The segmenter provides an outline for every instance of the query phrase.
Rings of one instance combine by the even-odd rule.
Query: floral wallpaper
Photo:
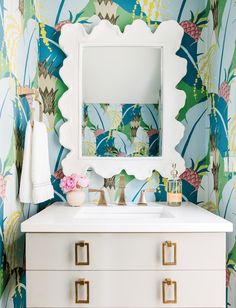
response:
[[[121,30],[136,19],[143,19],[153,32],[163,20],[176,19],[183,28],[185,33],[178,54],[188,60],[188,72],[178,86],[185,91],[187,97],[185,106],[180,110],[178,118],[185,126],[185,134],[178,148],[186,163],[186,170],[182,175],[184,200],[188,200],[230,220],[236,225],[236,177],[234,173],[224,171],[224,160],[236,154],[236,89],[235,76],[236,62],[235,33],[236,4],[235,0],[204,0],[200,1],[172,0],[153,1],[149,0],[55,0],[51,1],[37,0],[0,0],[0,232],[0,307],[25,307],[26,282],[25,275],[24,237],[20,232],[20,223],[47,205],[56,201],[64,201],[65,197],[59,187],[59,180],[62,176],[61,161],[67,152],[58,142],[59,128],[64,121],[57,106],[59,98],[66,89],[59,75],[59,70],[65,56],[58,44],[61,26],[66,23],[82,23],[88,32],[103,18],[119,26]],[[116,106],[117,119],[111,116],[115,106],[95,104],[100,110],[102,120],[108,122],[104,129],[96,118],[90,115],[89,107],[85,103],[83,126],[85,139],[94,143],[93,147],[84,142],[83,150],[86,155],[92,153],[99,155],[157,155],[161,136],[159,124],[145,119],[149,113],[142,114],[143,106],[135,105]],[[44,107],[44,120],[48,129],[51,172],[55,192],[54,199],[44,204],[37,205],[20,203],[17,196],[20,176],[26,123],[29,118],[29,107],[32,103],[32,96],[18,97],[17,92],[17,85],[39,88],[41,101]],[[155,171],[152,177],[142,182],[125,173],[127,200],[137,202],[141,190],[146,186],[155,188],[155,193],[148,195],[149,200],[166,200],[166,179],[162,178]],[[235,231],[227,236],[227,307],[236,307],[236,248]],[[115,202],[119,193],[118,184],[118,176],[105,180],[90,170],[91,187],[105,188],[108,201]],[[124,108],[130,108],[129,115],[125,121],[119,121],[124,115]],[[97,194],[91,194],[89,198],[92,202],[97,200]],[[127,149],[117,136],[121,136],[128,146]],[[99,148],[99,141],[104,135],[105,141]],[[112,112],[104,112],[104,108]]]

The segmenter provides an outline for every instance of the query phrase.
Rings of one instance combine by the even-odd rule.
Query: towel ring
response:
[[[38,89],[35,89],[27,87],[18,87],[17,89],[17,93],[19,96],[34,95],[35,95],[34,101],[38,102],[39,106],[39,122],[42,122],[43,120],[43,113],[44,107],[43,109],[43,104],[39,99],[39,93]],[[30,121],[32,128],[34,124],[35,113],[35,109],[34,107],[30,107]]]

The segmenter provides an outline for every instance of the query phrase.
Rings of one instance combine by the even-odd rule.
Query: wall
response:
[[[20,223],[29,216],[29,205],[20,204],[17,198],[18,192],[18,179],[22,159],[24,136],[26,122],[29,117],[29,106],[26,98],[21,99],[17,96],[16,87],[19,85],[32,87],[37,85],[37,78],[38,24],[34,17],[34,8],[28,0],[26,15],[24,15],[24,1],[4,1],[0,0],[0,255],[1,259],[0,266],[0,307],[25,307],[25,283],[24,260],[24,237],[20,232]]]
[[[214,176],[209,177],[208,184],[210,207],[218,214],[234,223],[234,230],[236,225],[236,208],[235,204],[236,194],[236,180],[235,173],[224,172],[224,157],[236,156],[236,86],[235,82],[236,64],[236,38],[235,27],[236,5],[235,1],[219,1],[218,6],[218,16],[208,25],[209,39],[209,48],[215,49],[212,57],[209,86],[208,87],[210,93],[212,93],[212,101],[211,106],[212,110],[211,121],[211,148],[213,171]],[[236,295],[235,291],[236,281],[236,256],[235,229],[234,232],[227,235],[227,248],[228,252],[227,261],[227,307],[236,307]],[[217,5],[214,11],[217,12]]]
[[[2,239],[0,249],[2,255],[0,288],[1,292],[1,305],[5,307],[25,307],[24,242],[19,232],[20,222],[39,210],[40,206],[18,203],[17,198],[17,183],[20,172],[25,127],[29,114],[30,97],[21,99],[15,94],[15,84],[37,86],[37,78],[44,107],[44,121],[47,125],[50,148],[50,161],[55,198],[41,207],[58,200],[66,200],[59,187],[59,181],[62,175],[60,163],[66,152],[58,142],[59,127],[64,121],[57,106],[59,97],[67,89],[58,75],[64,56],[58,45],[60,29],[64,22],[79,22],[84,24],[88,31],[103,18],[109,19],[112,23],[116,23],[122,30],[135,19],[143,18],[154,32],[159,22],[169,19],[175,19],[183,26],[185,33],[179,54],[188,60],[188,73],[179,85],[187,94],[186,104],[179,114],[178,120],[183,122],[186,128],[185,135],[178,148],[186,162],[186,170],[183,176],[184,199],[198,204],[235,222],[234,203],[236,194],[234,175],[223,171],[223,157],[230,152],[235,153],[235,92],[234,73],[236,62],[235,53],[235,35],[233,30],[236,13],[236,3],[230,0],[177,1],[121,0],[88,0],[74,1],[70,0],[36,1],[0,1],[1,14],[0,31],[1,52],[0,81],[5,91],[0,91],[0,124],[1,128],[0,139],[0,186],[1,214],[0,218]],[[155,171],[153,176],[145,181],[139,181],[126,174],[127,187],[126,192],[127,200],[138,201],[140,190],[147,186],[155,187],[157,192],[148,195],[149,200],[165,200],[166,196],[164,180]],[[236,282],[235,277],[236,247],[234,250],[235,234],[228,235],[227,246],[229,252],[228,261],[227,287],[228,302],[232,307],[236,307],[235,295],[231,290],[235,289]],[[89,171],[92,187],[106,187],[108,198],[116,199],[118,194],[117,177],[105,179]],[[37,54],[36,50],[37,38],[36,21],[39,26],[38,56],[39,60],[38,71],[36,71]],[[214,162],[214,176],[210,173]],[[94,201],[97,195],[89,197]],[[135,127],[140,123],[133,123]],[[130,118],[130,122],[135,120]]]

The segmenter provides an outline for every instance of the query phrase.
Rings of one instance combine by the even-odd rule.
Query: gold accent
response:
[[[118,205],[123,206],[128,205],[126,204],[125,195],[125,179],[124,175],[120,175],[119,185],[120,191],[120,197],[118,203]]]
[[[107,204],[105,197],[105,193],[103,189],[95,189],[91,188],[90,187],[89,192],[100,192],[100,198],[99,196],[98,206],[106,206]]]
[[[172,279],[164,279],[166,280],[162,281],[162,295],[163,303],[166,304],[176,304],[177,302],[177,282],[175,281],[170,280]],[[172,299],[167,299],[166,296],[166,286],[173,286],[174,290],[174,298]]]
[[[143,205],[141,206],[146,206],[147,204],[147,203],[145,195],[146,192],[155,192],[155,191],[154,187],[153,189],[149,189],[143,190],[141,191],[140,198],[138,204],[139,206]]]
[[[32,128],[34,125],[35,110],[35,108],[30,108],[30,122]]]
[[[39,93],[38,89],[26,87],[17,87],[17,93],[19,96],[34,95],[35,95],[35,99],[34,100],[38,102],[39,106],[39,122],[42,122],[43,120],[43,110],[44,112],[43,104],[39,99]],[[35,107],[34,109],[34,107],[30,107],[30,121],[32,128],[34,124]]]
[[[38,91],[38,90],[34,88],[24,87],[19,87],[21,86],[17,87],[17,95],[21,96],[28,95],[36,94]]]
[[[90,263],[89,247],[89,243],[88,243],[84,241],[79,241],[81,242],[75,243],[75,265],[89,265]],[[78,261],[78,247],[81,248],[86,247],[86,261],[82,262]]]
[[[166,241],[162,243],[162,265],[168,265],[166,266],[172,265],[176,265],[177,263],[177,244],[170,241]],[[174,254],[173,261],[171,262],[167,262],[165,261],[166,257],[166,253],[165,252],[166,248],[171,248],[173,247]]]
[[[76,281],[75,282],[75,303],[78,304],[88,304],[90,300],[90,288],[89,281],[88,281],[83,278]],[[86,284],[86,299],[79,299],[79,293],[78,288],[81,286],[85,286]]]

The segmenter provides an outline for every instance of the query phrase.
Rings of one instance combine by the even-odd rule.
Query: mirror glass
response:
[[[113,157],[144,157],[161,156],[162,151],[161,147],[162,141],[162,62],[163,52],[162,47],[158,46],[98,45],[89,45],[82,48],[82,99],[83,103],[82,120],[82,156]]]

